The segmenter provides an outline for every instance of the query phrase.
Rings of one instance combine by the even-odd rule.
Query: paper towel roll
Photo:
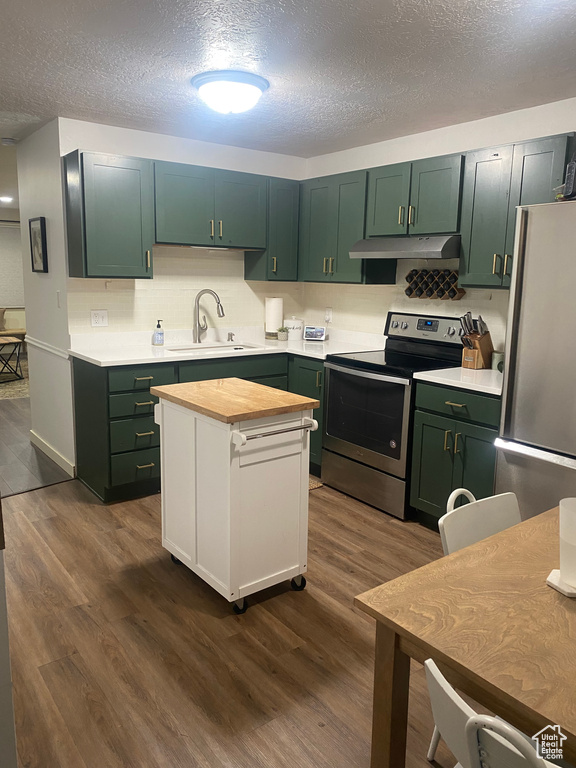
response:
[[[284,313],[283,312],[283,299],[275,297],[265,297],[265,332],[266,338],[277,338],[277,334],[278,328],[282,326]]]

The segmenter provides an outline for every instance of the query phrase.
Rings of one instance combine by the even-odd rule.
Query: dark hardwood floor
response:
[[[0,494],[1,498],[71,479],[68,474],[41,451],[30,443],[30,398],[0,399]]]
[[[18,746],[20,766],[28,768],[369,768],[374,637],[374,622],[352,606],[354,595],[442,556],[438,535],[413,523],[403,523],[325,487],[311,492],[308,587],[300,593],[283,584],[251,597],[248,613],[236,617],[227,602],[185,567],[174,565],[160,542],[160,496],[104,506],[76,480],[8,498],[4,502],[8,604]],[[407,766],[423,768],[432,724],[422,667],[413,665]],[[442,745],[437,755],[440,766],[453,766],[454,760]]]

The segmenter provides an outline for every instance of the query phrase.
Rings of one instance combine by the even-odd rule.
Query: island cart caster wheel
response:
[[[234,612],[239,615],[245,613],[248,607],[248,604],[245,598],[235,601],[232,605]]]
[[[302,591],[306,586],[306,580],[303,575],[299,575],[293,578],[292,578],[290,583],[291,587],[294,591]]]
[[[174,564],[178,565],[182,564],[181,561],[172,554],[171,555],[171,559]]]

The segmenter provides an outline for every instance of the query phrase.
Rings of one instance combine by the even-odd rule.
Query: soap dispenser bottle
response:
[[[161,326],[162,320],[158,320],[157,325],[154,331],[152,341],[153,346],[160,346],[164,345],[164,331]]]

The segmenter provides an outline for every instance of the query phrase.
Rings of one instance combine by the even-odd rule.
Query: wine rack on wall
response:
[[[405,290],[405,294],[410,298],[418,298],[431,300],[435,299],[456,301],[461,299],[466,293],[464,289],[458,287],[458,270],[442,269],[413,269],[405,277],[408,286]]]

